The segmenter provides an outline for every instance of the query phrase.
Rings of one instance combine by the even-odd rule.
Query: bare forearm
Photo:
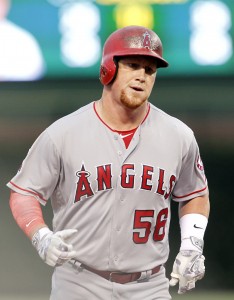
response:
[[[184,215],[193,213],[194,214],[200,214],[208,218],[209,216],[210,208],[210,204],[208,194],[206,194],[206,195],[194,198],[194,199],[184,202],[179,204],[179,215],[180,219]]]
[[[19,194],[13,191],[12,190],[10,197],[10,206],[13,216],[15,220],[18,225],[29,238],[31,239],[35,232],[37,232],[39,229],[47,226],[44,221],[41,208],[40,205],[36,199],[32,196],[27,196]]]

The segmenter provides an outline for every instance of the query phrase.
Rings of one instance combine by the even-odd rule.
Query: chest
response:
[[[119,134],[108,131],[104,132],[98,136],[94,136],[92,131],[89,135],[80,135],[77,140],[71,139],[66,141],[63,151],[63,158],[61,162],[61,170],[62,181],[71,186],[68,190],[75,189],[75,202],[91,196],[100,194],[105,191],[119,189],[123,192],[129,193],[132,191],[146,191],[160,195],[168,198],[171,191],[176,181],[181,165],[181,152],[179,146],[169,147],[166,137],[154,136],[150,138],[145,134],[139,131],[136,132],[127,150],[124,143]]]

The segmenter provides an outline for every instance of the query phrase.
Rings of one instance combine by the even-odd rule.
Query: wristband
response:
[[[180,218],[181,238],[181,244],[180,251],[183,250],[193,250],[202,252],[203,248],[203,240],[208,221],[208,220],[204,215],[198,214],[187,214]]]
[[[39,242],[43,239],[43,237],[49,233],[51,233],[51,230],[47,227],[42,227],[44,228],[40,228],[33,236],[31,242],[32,240],[32,244],[37,250]]]

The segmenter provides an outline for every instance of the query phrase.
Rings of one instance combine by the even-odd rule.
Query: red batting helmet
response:
[[[138,55],[154,57],[157,62],[157,68],[164,67],[168,67],[168,62],[162,58],[162,44],[160,39],[156,33],[149,29],[141,26],[128,26],[123,28],[119,29],[112,33],[106,41],[104,45],[101,65],[100,70],[100,80],[103,85],[107,85],[114,79],[116,74],[117,68],[114,58],[117,57],[133,55]]]

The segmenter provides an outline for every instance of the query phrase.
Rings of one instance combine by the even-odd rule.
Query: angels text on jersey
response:
[[[152,191],[164,197],[164,199],[168,199],[176,182],[176,178],[174,174],[169,176],[169,181],[165,183],[165,170],[151,166],[147,165],[142,165],[142,170],[141,174],[134,173],[135,169],[135,164],[131,164],[123,164],[121,168],[120,180],[120,184],[121,188],[126,189],[139,189],[148,191]],[[91,174],[85,167],[85,164],[83,163],[80,170],[75,173],[78,178],[75,196],[74,203],[83,199],[93,196],[95,192],[113,189],[113,181],[112,164],[101,165],[96,167],[96,173],[95,175],[96,179],[95,188],[89,179]],[[139,177],[137,183],[140,178],[140,180],[137,187],[135,178],[137,175]]]

